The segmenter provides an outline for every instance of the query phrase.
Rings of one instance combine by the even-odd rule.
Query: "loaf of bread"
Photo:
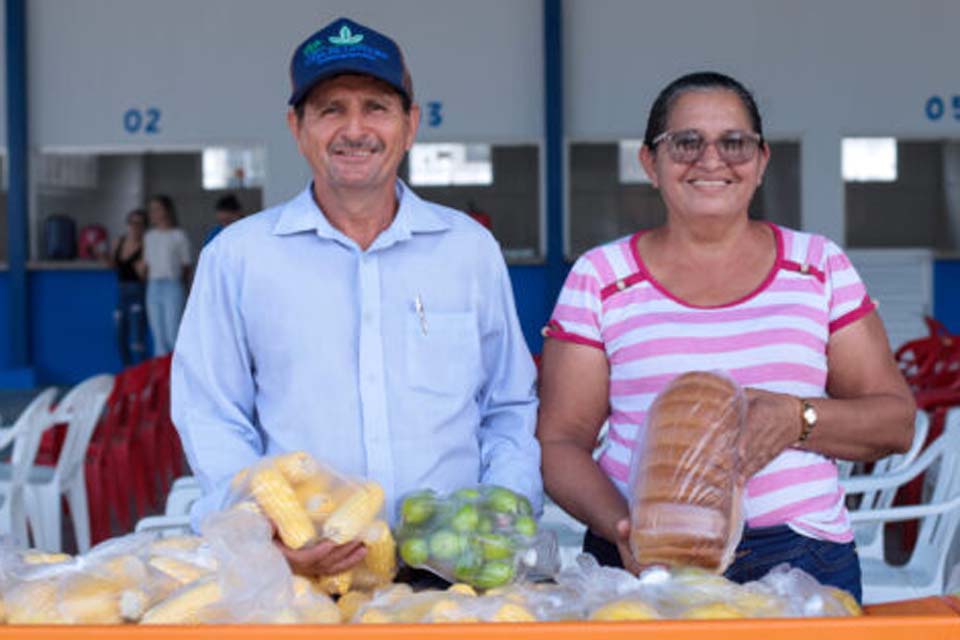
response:
[[[692,565],[719,572],[728,566],[740,534],[740,490],[737,477],[739,439],[746,413],[746,399],[737,384],[722,375],[703,372],[690,372],[677,377],[655,399],[648,413],[645,426],[633,456],[631,483],[631,551],[638,562],[643,564]]]

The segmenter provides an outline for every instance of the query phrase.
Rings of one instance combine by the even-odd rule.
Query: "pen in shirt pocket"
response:
[[[424,307],[421,295],[418,293],[415,298],[414,303],[415,309],[419,319],[421,330],[424,336],[426,336],[428,332],[428,326]]]

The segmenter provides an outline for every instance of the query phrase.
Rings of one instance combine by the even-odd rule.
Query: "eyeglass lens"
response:
[[[709,144],[713,144],[720,158],[725,162],[733,165],[746,163],[753,159],[759,146],[759,141],[745,132],[734,131],[726,133],[711,143],[698,130],[676,132],[668,137],[666,141],[671,158],[674,162],[686,164],[693,163],[700,159]]]

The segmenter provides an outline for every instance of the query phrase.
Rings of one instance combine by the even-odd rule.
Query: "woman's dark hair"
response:
[[[142,208],[135,208],[127,213],[125,219],[129,223],[133,217],[140,218],[143,224],[144,228],[149,227],[149,220],[148,215],[146,210]]]
[[[172,227],[178,227],[179,225],[174,203],[171,197],[164,194],[156,194],[150,197],[150,201],[159,203],[165,210],[168,216],[168,220]]]
[[[217,200],[215,206],[215,210],[220,211],[234,212],[237,213],[241,212],[242,208],[238,199],[234,194],[227,194]]]
[[[644,138],[644,144],[652,150],[654,140],[666,130],[669,113],[677,99],[686,92],[698,90],[726,90],[735,94],[741,101],[750,119],[754,132],[763,137],[761,116],[753,95],[741,83],[729,76],[717,72],[707,71],[687,74],[673,81],[662,90],[651,107]]]

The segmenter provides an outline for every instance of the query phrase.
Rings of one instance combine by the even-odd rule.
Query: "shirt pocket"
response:
[[[450,313],[427,312],[422,319],[417,313],[411,313],[407,316],[405,336],[406,342],[406,370],[409,385],[415,389],[439,395],[474,395],[480,378],[482,363],[476,315],[470,312]]]

